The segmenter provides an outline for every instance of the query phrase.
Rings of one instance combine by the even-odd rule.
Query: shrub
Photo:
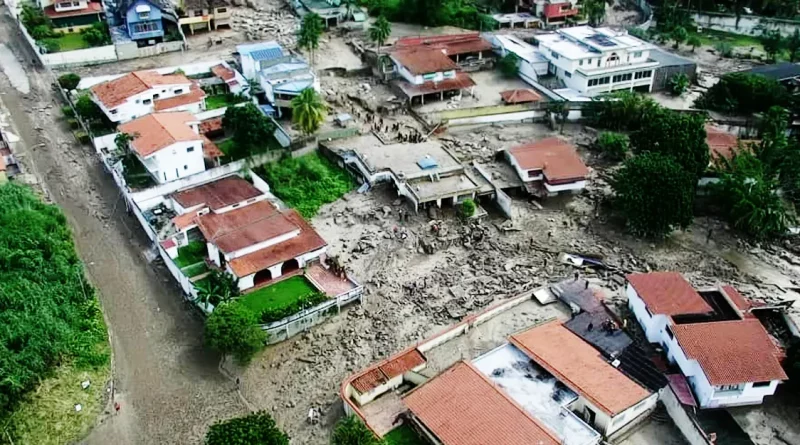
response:
[[[62,113],[65,117],[69,118],[73,118],[75,116],[75,112],[73,108],[71,106],[67,105],[62,107],[61,108]]]
[[[257,317],[250,309],[236,302],[219,305],[207,319],[205,324],[204,337],[206,345],[225,356],[232,355],[239,363],[247,363],[264,345],[266,338],[266,333],[257,326]]]
[[[85,145],[90,143],[90,138],[89,134],[84,131],[80,130],[79,131],[75,131],[74,134],[79,143],[84,144],[86,144]]]
[[[350,415],[339,420],[336,425],[331,438],[331,445],[383,445],[384,443],[369,430],[366,425],[353,415]]]
[[[625,91],[593,98],[586,106],[585,111],[590,125],[611,130],[624,130],[631,131],[638,130],[644,122],[648,121],[651,115],[660,109],[659,105],[650,98],[643,95],[631,92]]]
[[[111,39],[107,24],[103,21],[96,22],[89,28],[82,30],[81,35],[83,39],[89,46],[94,47],[102,46],[111,44]]]
[[[601,132],[598,137],[595,144],[602,154],[609,159],[615,161],[620,161],[625,159],[630,151],[629,148],[630,142],[629,137],[625,134],[613,132]]]
[[[60,44],[57,39],[48,38],[41,40],[37,41],[41,48],[47,53],[52,53],[57,52],[61,49]]]
[[[699,108],[727,112],[747,114],[763,112],[774,106],[785,107],[789,105],[791,97],[786,88],[775,80],[759,75],[744,73],[730,73],[723,76],[715,85],[710,88],[695,102],[695,106]]]
[[[93,102],[88,95],[81,95],[76,101],[74,105],[77,112],[84,120],[92,121],[93,120],[101,120],[104,116],[104,114],[97,104]]]
[[[301,311],[315,306],[329,299],[323,292],[313,292],[309,294],[300,297],[290,305],[280,308],[273,308],[265,309],[260,315],[261,323],[269,323],[283,319]]]
[[[278,428],[273,418],[263,410],[245,416],[217,422],[209,427],[205,440],[205,445],[289,445],[289,436]]]
[[[733,55],[733,47],[730,43],[722,41],[723,42],[717,42],[714,47],[717,52],[721,57],[726,58],[731,58]]]
[[[685,73],[677,73],[670,78],[669,83],[670,92],[675,96],[679,96],[686,92],[690,84],[690,81],[688,77]]]
[[[80,123],[77,119],[71,118],[73,119],[68,119],[67,122],[70,128],[74,130],[74,129],[78,129],[81,127]]]
[[[504,76],[508,78],[514,78],[518,75],[520,61],[518,56],[515,54],[510,52],[504,56],[497,62],[498,68],[502,74]]]
[[[468,218],[474,215],[476,210],[476,206],[475,202],[471,199],[466,199],[460,204],[459,209],[459,214],[464,218]]]

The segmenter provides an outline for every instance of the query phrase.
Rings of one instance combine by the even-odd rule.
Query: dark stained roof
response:
[[[207,205],[210,209],[215,211],[228,206],[262,195],[262,192],[256,188],[248,181],[236,175],[222,178],[215,181],[175,193],[173,197],[182,207],[188,208],[203,204]]]
[[[583,312],[579,314],[572,319],[564,323],[565,327],[591,344],[605,354],[609,356],[616,356],[632,343],[632,339],[621,329],[617,329],[613,331],[608,331],[601,328],[601,325],[607,320],[611,319],[610,315],[603,309],[592,312]],[[587,328],[592,323],[592,329]]]
[[[776,80],[782,80],[800,76],[800,64],[788,62],[784,62],[776,64],[758,66],[742,72],[756,75],[757,74]]]

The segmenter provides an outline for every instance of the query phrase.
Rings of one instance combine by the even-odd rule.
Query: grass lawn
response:
[[[211,110],[225,107],[233,105],[242,102],[247,99],[242,100],[238,98],[232,94],[228,93],[226,94],[220,94],[208,96],[206,98],[206,110]]]
[[[761,41],[756,36],[742,35],[712,30],[705,30],[701,33],[690,33],[690,35],[695,35],[700,38],[702,44],[714,46],[717,43],[723,41],[727,42],[734,47],[751,47],[755,46],[757,50],[762,48]]]
[[[387,445],[424,445],[428,442],[423,441],[410,426],[404,424],[399,427],[391,431],[383,437]]]
[[[207,252],[207,246],[201,241],[191,241],[189,244],[178,249],[178,257],[175,258],[174,263],[180,268],[194,265],[197,263],[203,262]]]
[[[307,295],[316,291],[316,290],[304,276],[295,276],[270,286],[265,287],[245,295],[241,298],[241,302],[257,314],[261,314],[266,309],[280,309],[291,305],[300,297]]]
[[[58,42],[59,46],[59,52],[71,51],[76,50],[83,49],[91,47],[85,42],[80,33],[66,33],[55,39],[54,40]]]
[[[205,262],[200,262],[187,267],[181,269],[186,276],[190,278],[203,274],[209,270]]]
[[[217,143],[216,144],[221,151],[228,157],[230,152],[233,148],[235,143],[234,142],[232,137],[221,142]]]

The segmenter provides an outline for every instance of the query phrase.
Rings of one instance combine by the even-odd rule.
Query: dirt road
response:
[[[89,147],[78,145],[60,119],[59,103],[45,71],[30,64],[34,58],[4,6],[0,10],[0,40],[21,63],[30,85],[30,92],[25,93],[17,78],[13,86],[5,73],[16,72],[4,69],[0,75],[0,100],[11,113],[12,119],[28,151],[18,155],[29,171],[35,172],[53,199],[65,212],[73,229],[78,250],[97,289],[110,327],[115,364],[116,397],[122,408],[118,415],[103,418],[101,423],[84,442],[90,444],[134,444],[199,443],[208,424],[216,419],[233,416],[246,411],[233,389],[235,385],[225,379],[217,370],[218,357],[205,351],[202,346],[202,324],[182,301],[178,291],[164,273],[148,264],[143,254],[147,247],[146,239],[133,218],[129,217],[114,185]]]

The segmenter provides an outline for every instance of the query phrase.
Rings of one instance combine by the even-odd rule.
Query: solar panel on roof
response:
[[[601,46],[608,47],[616,46],[616,43],[610,39],[606,36],[599,34],[595,34],[587,38],[588,39]]]
[[[435,168],[439,165],[438,164],[434,158],[429,155],[426,156],[426,157],[422,159],[417,162],[418,166],[423,169],[430,169]]]
[[[254,51],[250,53],[251,57],[255,60],[270,60],[279,58],[283,56],[282,48],[277,47],[275,48],[271,48],[259,50]]]

